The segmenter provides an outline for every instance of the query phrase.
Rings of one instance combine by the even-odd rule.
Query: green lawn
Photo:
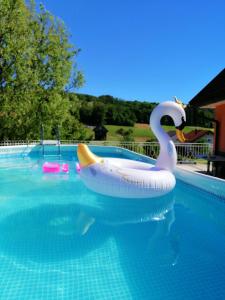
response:
[[[151,140],[155,140],[155,137],[151,130],[147,125],[146,128],[134,127],[126,126],[110,125],[106,125],[107,130],[108,128],[107,140],[115,141],[121,139],[121,135],[120,135],[116,133],[118,129],[123,128],[124,130],[128,130],[129,129],[133,130],[133,134],[135,141],[142,141]],[[184,128],[184,132],[187,133],[195,129],[204,129],[206,128],[188,126]],[[175,127],[173,126],[163,126],[163,128],[167,131],[175,130]]]
[[[133,134],[135,141],[139,141],[156,140],[156,138],[147,124],[137,124],[133,127],[129,126],[107,125],[104,126],[108,129],[107,140],[110,141],[118,141],[122,139],[121,135],[117,134],[118,129],[123,128],[124,130],[128,130],[129,129],[133,130]],[[198,127],[186,126],[184,129],[184,133],[187,133],[195,129],[202,129],[211,130],[213,133],[213,129]],[[175,127],[173,126],[163,126],[166,132],[167,131],[175,131]],[[93,131],[89,128],[86,128],[88,136],[94,135]]]
[[[142,140],[153,139],[153,134],[151,130],[146,128],[140,128],[128,126],[109,125],[106,125],[107,130],[108,128],[107,140],[112,140],[112,141],[121,139],[121,135],[120,135],[116,133],[118,129],[122,128],[125,130],[129,130],[129,129],[133,130],[133,135],[136,141],[137,140]]]

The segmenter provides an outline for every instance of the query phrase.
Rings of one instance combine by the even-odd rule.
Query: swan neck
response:
[[[169,136],[164,130],[160,122],[161,119],[164,114],[161,114],[157,113],[157,109],[155,112],[155,109],[152,113],[150,120],[150,126],[158,141],[160,146],[160,150],[159,155],[156,162],[156,166],[160,168],[165,169],[171,172],[173,172],[176,166],[177,160],[177,155],[174,143],[173,142]]]

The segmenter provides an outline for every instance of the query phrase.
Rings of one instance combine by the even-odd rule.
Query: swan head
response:
[[[180,125],[176,125],[175,120],[174,121],[176,129],[176,133],[177,137],[180,142],[185,142],[186,140],[185,138],[182,130],[183,130],[186,124],[186,115],[184,110],[186,106],[179,100],[175,97],[175,102],[179,107],[180,111],[180,115],[181,119]],[[178,118],[178,124],[179,122],[179,116]]]
[[[182,103],[182,102],[175,98],[175,102],[171,101],[167,101],[159,104],[153,111],[150,118],[150,125],[152,129],[156,127],[159,121],[164,116],[169,116],[172,118],[176,128],[176,133],[177,137],[180,142],[185,142],[185,138],[182,131],[186,124],[186,115],[184,109],[185,106]]]

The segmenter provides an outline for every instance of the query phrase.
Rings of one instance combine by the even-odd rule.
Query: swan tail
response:
[[[87,167],[91,165],[96,163],[100,163],[102,160],[102,158],[97,156],[93,153],[91,151],[87,145],[83,144],[78,144],[78,148],[77,152],[79,163],[81,167]]]

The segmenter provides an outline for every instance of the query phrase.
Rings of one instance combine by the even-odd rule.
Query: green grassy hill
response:
[[[121,128],[125,129],[123,130],[127,130],[129,129],[133,130],[133,134],[135,141],[139,141],[156,140],[156,139],[153,133],[147,124],[137,124],[133,127],[127,126],[107,125],[106,126],[107,130],[108,128],[107,140],[116,141],[114,140],[119,140],[121,139],[121,135],[117,134],[117,130]],[[195,129],[204,129],[206,128],[188,126],[184,128],[184,133],[187,133]],[[173,126],[163,126],[163,127],[167,132],[170,131],[175,131],[175,127]]]
[[[107,140],[110,141],[117,141],[121,140],[122,136],[117,133],[118,129],[122,128],[125,130],[129,130],[130,128],[133,132],[134,139],[138,142],[139,141],[141,142],[149,140],[156,140],[156,139],[148,124],[135,124],[135,126],[134,127],[128,126],[110,125],[106,125],[104,126],[108,129]],[[184,133],[187,133],[195,129],[205,129],[214,131],[213,130],[213,129],[198,127],[186,126],[184,129]],[[163,126],[166,132],[171,131],[175,131],[175,127],[173,126]],[[88,127],[88,134],[90,134],[91,136],[92,131]]]

